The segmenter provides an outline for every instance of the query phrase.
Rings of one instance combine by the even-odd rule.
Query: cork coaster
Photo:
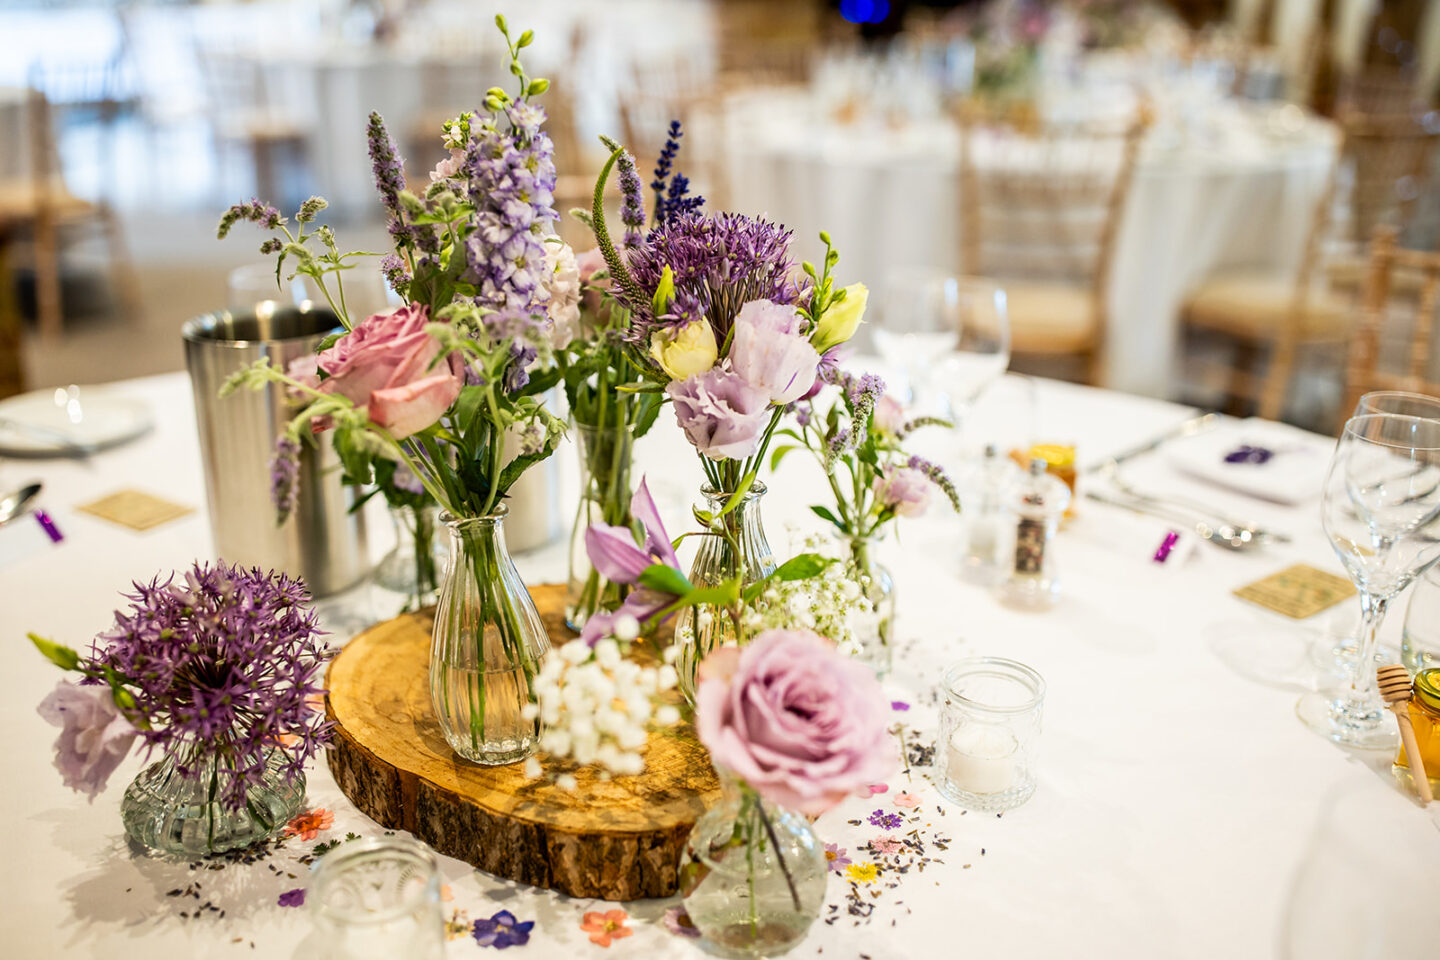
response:
[[[137,490],[122,490],[76,509],[137,531],[145,531],[164,524],[194,512],[193,508],[173,503]]]
[[[1354,595],[1356,591],[1351,581],[1344,577],[1329,573],[1304,564],[1299,564],[1235,590],[1234,594],[1240,598],[1295,619],[1305,619]]]

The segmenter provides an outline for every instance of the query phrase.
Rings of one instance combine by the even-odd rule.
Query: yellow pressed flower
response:
[[[878,866],[870,861],[862,864],[853,864],[846,869],[846,877],[852,881],[863,883],[870,883],[875,881],[878,875]]]

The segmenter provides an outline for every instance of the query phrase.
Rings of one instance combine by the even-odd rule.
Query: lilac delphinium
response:
[[[182,776],[193,776],[208,758],[217,760],[219,801],[229,809],[240,809],[249,788],[263,782],[269,753],[279,751],[285,759],[284,773],[293,779],[333,733],[316,704],[326,652],[304,584],[283,574],[265,574],[218,562],[213,566],[196,563],[183,579],[134,584],[129,611],[117,611],[114,627],[97,637],[90,658],[81,661],[81,669],[96,675],[109,670],[120,676],[135,705],[127,711],[145,743],[172,756]]]
[[[293,511],[298,500],[300,464],[299,459],[301,449],[300,442],[282,434],[276,441],[274,453],[270,462],[271,499],[276,511],[277,523],[283,523]]]

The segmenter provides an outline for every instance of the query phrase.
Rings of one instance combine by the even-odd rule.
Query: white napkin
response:
[[[1225,421],[1213,430],[1167,444],[1163,449],[1171,465],[1195,478],[1276,503],[1296,505],[1319,498],[1329,461],[1330,446],[1323,438],[1291,426],[1257,418]],[[1226,461],[1226,456],[1244,446],[1269,449],[1273,455],[1264,463]]]

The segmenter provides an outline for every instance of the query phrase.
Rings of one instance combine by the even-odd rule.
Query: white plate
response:
[[[1321,492],[1333,443],[1308,432],[1283,424],[1256,418],[1242,420],[1225,420],[1213,430],[1166,444],[1163,449],[1170,464],[1193,477],[1275,503],[1295,505],[1318,499]],[[1274,454],[1265,464],[1225,462],[1226,455],[1246,445],[1270,449]]]
[[[83,455],[126,442],[144,434],[153,425],[153,416],[148,406],[139,400],[119,394],[104,386],[73,387],[41,390],[0,401],[0,455],[37,458],[42,457]]]

